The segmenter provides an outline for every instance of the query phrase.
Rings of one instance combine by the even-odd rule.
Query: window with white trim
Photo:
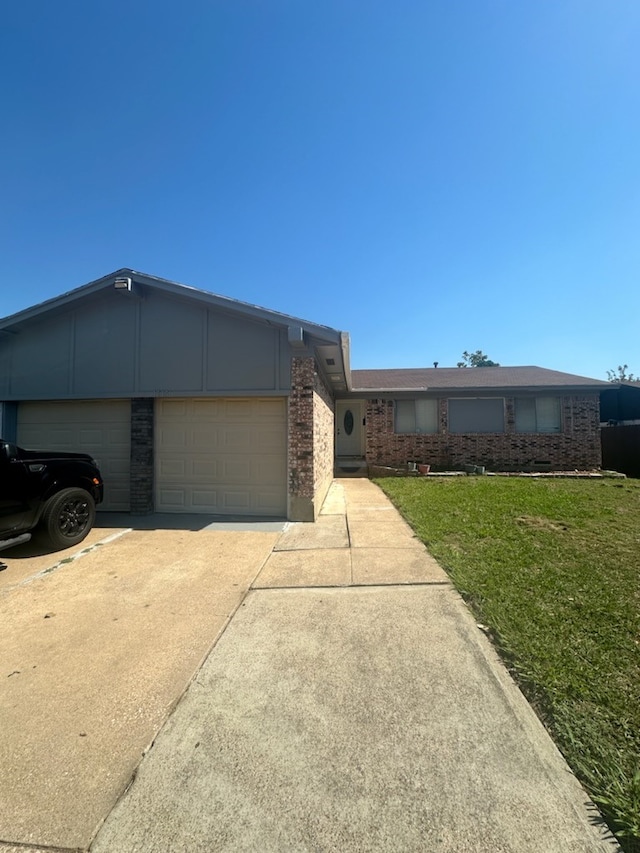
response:
[[[448,428],[450,433],[458,434],[481,433],[503,433],[505,429],[504,424],[504,398],[453,398],[448,400]]]
[[[437,400],[432,399],[395,400],[394,425],[394,432],[405,434],[433,434],[438,432],[438,411]]]
[[[524,397],[515,399],[515,430],[519,433],[559,433],[561,429],[561,410],[559,397]]]

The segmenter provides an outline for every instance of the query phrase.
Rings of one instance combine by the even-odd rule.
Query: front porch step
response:
[[[335,458],[334,471],[335,477],[368,477],[368,467],[365,458],[358,456],[341,456]]]

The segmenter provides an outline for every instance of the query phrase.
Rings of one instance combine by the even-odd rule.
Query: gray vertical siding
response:
[[[16,333],[0,337],[0,400],[75,399],[103,397],[161,396],[175,394],[204,395],[214,393],[281,393],[289,390],[290,370],[286,328],[239,315],[147,288],[142,296],[107,290],[47,314],[46,318],[34,318]]]

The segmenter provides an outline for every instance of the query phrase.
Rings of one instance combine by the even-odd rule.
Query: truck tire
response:
[[[52,496],[47,502],[43,511],[41,522],[45,535],[52,546],[59,549],[76,545],[85,538],[93,526],[95,519],[95,504],[91,495],[82,488],[66,488]]]

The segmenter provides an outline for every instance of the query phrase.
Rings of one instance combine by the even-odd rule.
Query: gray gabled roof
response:
[[[354,391],[377,391],[384,392],[417,390],[447,392],[503,392],[509,390],[581,390],[585,392],[599,391],[611,386],[609,382],[533,366],[511,367],[449,368],[413,368],[352,370],[352,386]]]
[[[135,285],[149,286],[178,296],[195,299],[203,303],[254,318],[285,326],[298,326],[311,335],[323,340],[339,343],[342,332],[330,327],[309,322],[298,318],[190,286],[154,276],[127,268],[121,268],[96,280],[9,316],[0,319],[0,329],[9,329],[51,311],[66,307],[101,290],[113,287],[115,280],[119,278],[131,278]]]
[[[133,295],[144,293],[144,288],[152,288],[185,299],[195,300],[202,304],[286,329],[291,348],[302,353],[307,346],[316,351],[322,371],[336,391],[350,391],[350,347],[348,333],[238,300],[127,268],[121,268],[101,278],[0,320],[0,332],[11,334],[17,333],[32,320],[63,311],[101,291],[114,288],[116,279],[131,278]]]

